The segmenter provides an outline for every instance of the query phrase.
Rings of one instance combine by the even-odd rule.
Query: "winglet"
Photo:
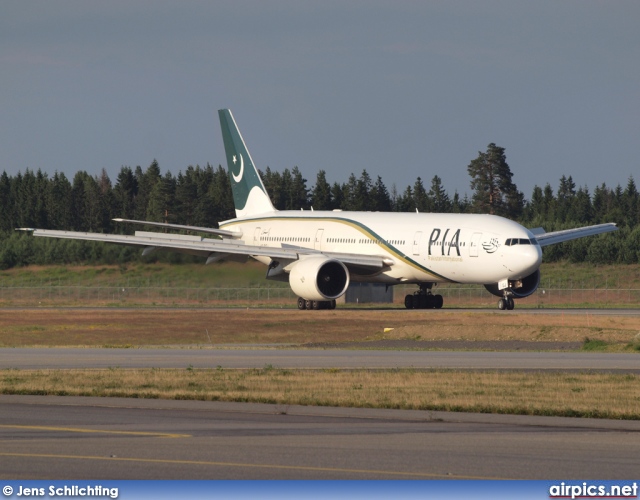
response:
[[[249,152],[237,126],[230,110],[222,109],[218,111],[221,127],[234,203],[237,217],[243,217],[275,211]]]

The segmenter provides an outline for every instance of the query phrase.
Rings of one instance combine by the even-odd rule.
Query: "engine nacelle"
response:
[[[345,293],[350,282],[350,278],[348,270],[343,263],[337,260],[318,255],[304,258],[294,263],[289,274],[289,280],[290,286],[294,293],[303,299],[323,301],[336,299]]]
[[[540,272],[538,268],[535,272],[521,280],[509,280],[509,289],[514,298],[522,298],[527,297],[534,293],[538,287],[540,282]],[[503,290],[500,290],[497,283],[493,284],[486,284],[484,285],[487,290],[494,295],[500,297],[504,296]]]

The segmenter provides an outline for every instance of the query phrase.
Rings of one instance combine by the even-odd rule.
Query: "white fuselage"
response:
[[[351,280],[392,284],[403,283],[449,282],[487,284],[498,282],[505,279],[516,280],[526,277],[539,268],[542,257],[541,249],[530,232],[520,224],[498,216],[462,214],[356,212],[328,211],[277,211],[256,216],[226,221],[220,224],[221,228],[242,232],[244,243],[261,247],[298,247],[343,254],[381,256],[394,262],[375,274],[352,274]],[[254,257],[260,261],[269,265],[270,257]],[[506,244],[515,239],[516,244]]]

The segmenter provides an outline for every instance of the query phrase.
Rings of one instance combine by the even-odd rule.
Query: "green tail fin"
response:
[[[245,217],[268,212],[275,211],[264,186],[230,110],[222,109],[218,111],[221,127],[234,203],[237,217]]]

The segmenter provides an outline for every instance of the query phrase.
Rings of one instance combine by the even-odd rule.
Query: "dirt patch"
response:
[[[583,312],[571,316],[492,313],[462,313],[457,311],[355,310],[314,311],[241,309],[208,310],[98,309],[34,309],[16,310],[0,309],[0,346],[121,346],[231,344],[325,344],[352,342],[364,342],[371,348],[378,342],[396,341],[411,342],[471,342],[471,348],[485,348],[481,342],[507,342],[508,350],[521,349],[529,342],[539,349],[548,343],[558,346],[562,343],[583,343],[586,337],[616,344],[630,344],[640,330],[640,317],[624,316],[587,316]]]

